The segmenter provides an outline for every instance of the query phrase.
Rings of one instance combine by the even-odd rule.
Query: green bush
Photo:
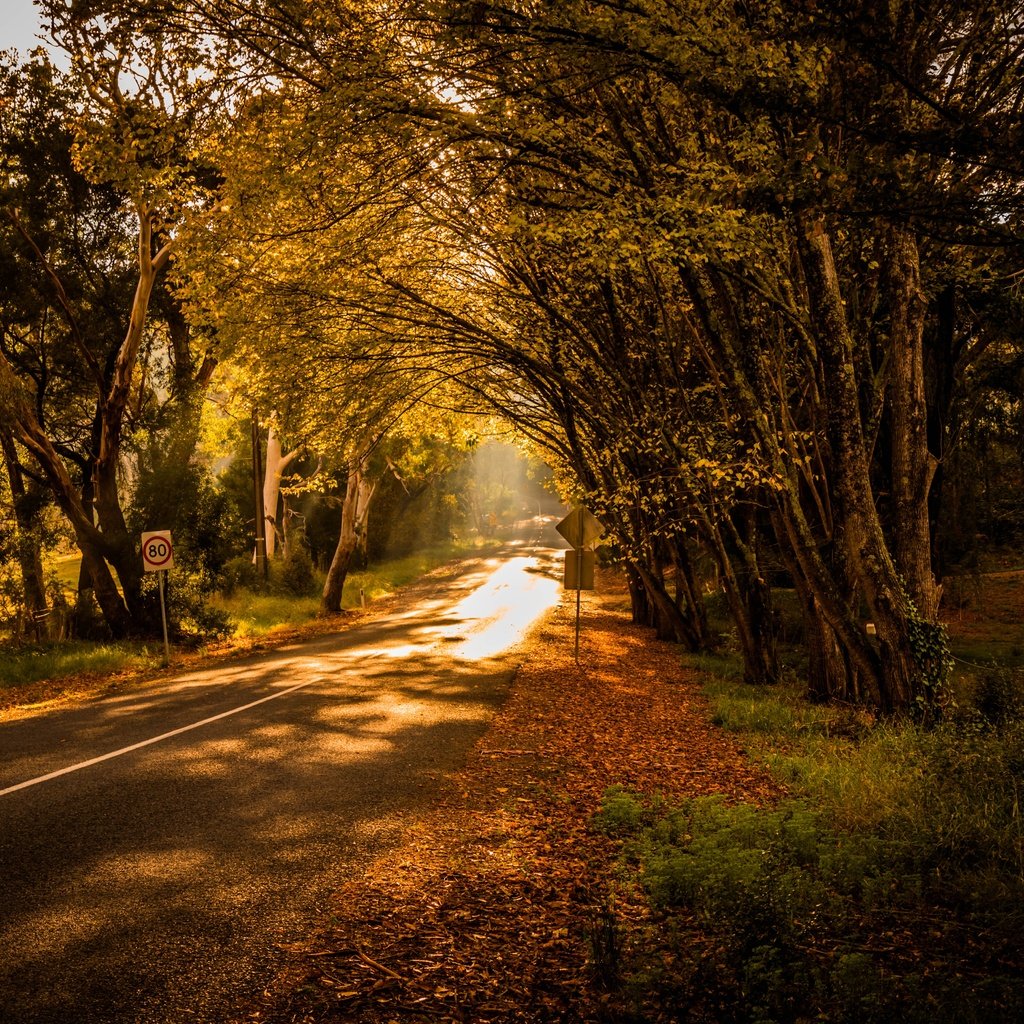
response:
[[[649,815],[644,806],[636,796],[620,786],[612,786],[605,792],[599,811],[593,816],[593,824],[598,830],[610,835],[623,835],[635,833],[641,825],[649,820]]]
[[[706,949],[682,943],[670,953],[679,962],[676,981],[701,986],[703,1003],[713,1019],[738,1022],[865,1021],[953,1022],[1009,1019],[1024,1007],[1020,979],[998,964],[1008,951],[1009,932],[987,952],[989,971],[983,985],[975,985],[977,968],[961,973],[963,920],[946,935],[932,923],[932,935],[911,933],[910,946],[900,950],[895,935],[907,940],[907,921],[930,919],[919,853],[892,839],[869,833],[843,833],[831,828],[824,816],[800,800],[787,800],[773,808],[726,803],[720,798],[696,798],[644,826],[640,798],[620,790],[608,794],[601,814],[632,834],[628,853],[642,864],[641,878],[655,909],[663,913],[682,910],[713,940]],[[970,939],[977,950],[989,936],[977,929]],[[671,987],[672,979],[663,975],[658,984]]]
[[[655,911],[664,919],[663,948],[652,948],[634,963],[622,990],[632,992],[638,1006],[679,1006],[681,1019],[739,1022],[980,1023],[1024,1017],[1024,820],[1019,809],[1024,782],[1024,721],[1017,703],[1021,692],[1016,675],[995,670],[978,681],[973,702],[962,702],[957,718],[929,728],[910,722],[877,723],[856,708],[807,704],[795,682],[758,690],[716,674],[706,686],[713,716],[785,784],[791,795],[774,806],[732,805],[715,798],[694,799],[674,810],[653,810],[644,796],[613,787],[595,818],[596,827],[624,839],[625,865],[636,865]]]
[[[309,596],[317,589],[313,562],[307,547],[300,538],[295,538],[281,559],[270,563],[270,578],[271,590],[276,593],[292,595],[298,597]]]
[[[223,638],[233,632],[229,617],[219,608],[209,602],[210,588],[201,574],[176,571],[169,575],[166,593],[166,601],[169,635],[174,642],[188,646],[197,646],[205,641]],[[148,579],[144,582],[155,592],[156,586],[155,582]]]
[[[260,582],[258,572],[251,556],[236,556],[226,561],[220,571],[218,578],[219,589],[226,595],[230,596],[240,588],[252,590],[257,588]]]

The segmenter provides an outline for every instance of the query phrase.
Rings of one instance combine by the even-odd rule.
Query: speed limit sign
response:
[[[156,571],[167,570],[173,567],[173,548],[171,530],[146,532],[142,534],[142,552],[145,571]]]

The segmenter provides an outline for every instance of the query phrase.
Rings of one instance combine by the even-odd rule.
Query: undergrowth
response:
[[[756,689],[716,676],[706,685],[713,716],[722,727],[737,732],[749,753],[769,766],[791,794],[773,806],[731,805],[718,798],[699,798],[672,809],[617,787],[607,791],[594,825],[623,840],[625,870],[640,880],[655,911],[665,917],[659,936],[631,966],[634,1018],[789,1024],[806,1021],[952,1024],[1024,1019],[1024,831],[1019,802],[1024,783],[1024,719],[1017,713],[1021,679],[996,681],[997,698],[965,709],[957,721],[929,730],[907,723],[876,723],[855,709],[809,705],[795,688]]]
[[[58,643],[11,649],[0,648],[0,688],[22,686],[41,681],[84,672],[107,672],[125,670],[142,670],[160,665],[163,652],[158,646],[133,643],[99,643],[80,641],[74,644]]]

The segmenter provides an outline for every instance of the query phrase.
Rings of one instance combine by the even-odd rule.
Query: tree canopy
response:
[[[812,693],[934,714],[949,669],[938,615],[943,569],[956,555],[950,510],[984,368],[1019,352],[1024,5],[988,2],[747,4],[681,0],[568,0],[564,3],[445,0],[164,0],[48,3],[57,34],[77,56],[79,79],[107,128],[78,145],[79,166],[94,182],[132,194],[150,229],[149,258],[176,249],[176,297],[190,323],[246,368],[249,388],[350,467],[423,400],[499,414],[515,425],[604,520],[632,583],[635,613],[695,649],[714,643],[703,607],[710,577],[724,591],[751,682],[776,679],[772,583],[790,584],[805,618]],[[118,86],[123,75],[138,83],[130,104]]]

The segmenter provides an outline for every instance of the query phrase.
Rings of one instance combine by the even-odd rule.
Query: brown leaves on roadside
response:
[[[573,661],[573,608],[568,600],[521,644],[521,667],[510,697],[433,814],[410,825],[401,849],[383,857],[336,895],[331,923],[315,936],[249,1021],[385,1024],[392,1021],[531,1022],[615,1021],[619,962],[633,935],[657,926],[641,897],[613,878],[619,847],[589,825],[603,792],[614,784],[671,801],[718,792],[734,799],[771,799],[779,793],[769,777],[746,759],[733,738],[712,726],[696,678],[683,669],[676,649],[629,622],[615,576],[605,573],[598,594],[585,597],[580,666]]]

